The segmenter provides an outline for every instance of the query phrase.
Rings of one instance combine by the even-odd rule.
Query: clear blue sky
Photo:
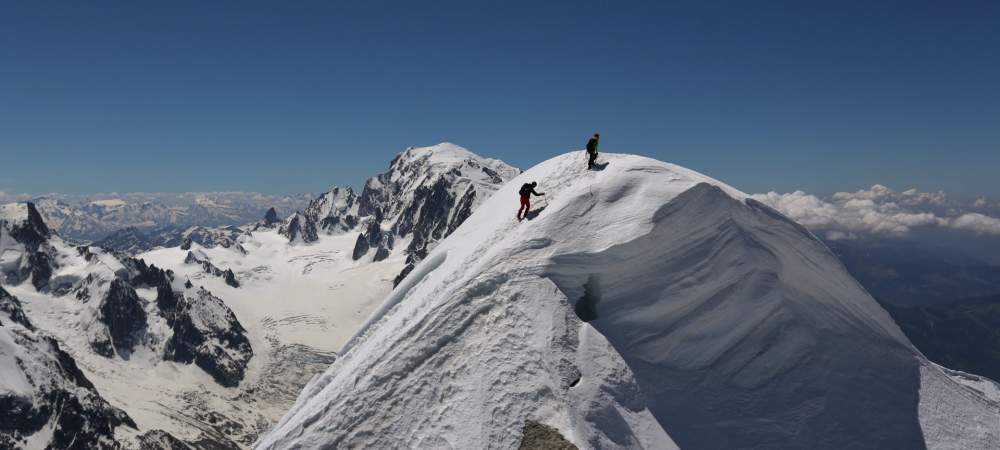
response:
[[[384,170],[393,155],[408,146],[450,141],[523,167],[583,145],[591,132],[601,131],[603,150],[639,153],[689,166],[749,191],[802,189],[815,192],[856,189],[878,182],[898,189],[913,187],[971,194],[1000,195],[1000,1],[820,1],[584,2],[36,2],[3,2],[0,16],[0,190],[23,192],[179,191],[244,190],[293,193],[322,191],[332,184],[360,184],[365,177]]]

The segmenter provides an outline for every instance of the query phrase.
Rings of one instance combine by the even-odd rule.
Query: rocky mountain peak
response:
[[[311,217],[300,212],[296,212],[286,220],[277,231],[282,235],[288,238],[289,242],[296,243],[296,242],[309,243],[318,240],[317,230],[315,220]]]
[[[270,207],[267,211],[264,216],[263,223],[267,225],[273,225],[279,223],[280,219],[274,207]]]
[[[365,257],[374,250],[373,260],[385,259],[396,249],[395,243],[403,240],[407,245],[401,249],[407,254],[407,266],[400,278],[410,271],[435,243],[455,230],[472,212],[477,206],[488,198],[506,182],[519,174],[520,170],[494,159],[484,158],[454,144],[442,143],[431,147],[411,147],[395,157],[390,164],[388,171],[368,179],[361,193],[357,195],[350,187],[337,187],[314,200],[299,219],[299,228],[311,221],[322,233],[337,233],[355,231],[359,234],[352,256],[357,260]],[[294,216],[285,222],[290,226]],[[291,233],[284,233],[292,240]]]
[[[12,237],[23,244],[36,247],[53,235],[33,202],[8,204],[0,206],[0,222],[8,231]]]

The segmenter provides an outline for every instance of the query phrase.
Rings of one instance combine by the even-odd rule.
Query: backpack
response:
[[[521,188],[519,192],[520,196],[529,196],[535,187],[530,184],[531,183],[525,183]]]

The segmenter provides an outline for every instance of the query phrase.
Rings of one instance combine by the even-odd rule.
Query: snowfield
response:
[[[684,168],[638,156],[605,154],[602,170],[588,171],[582,151],[547,160],[505,185],[435,249],[395,289],[343,349],[336,363],[308,384],[282,421],[258,443],[258,448],[517,448],[526,419],[550,425],[580,448],[1000,448],[1000,408],[980,390],[959,383],[916,351],[889,317],[818,240],[799,225],[723,183]],[[535,180],[546,197],[533,199],[535,211],[524,223],[515,219],[519,185]]]
[[[239,243],[247,250],[246,256],[235,250],[221,247],[207,248],[192,243],[191,252],[220,268],[233,270],[241,284],[239,289],[226,285],[223,279],[207,274],[197,264],[182,264],[188,251],[176,247],[151,251],[139,256],[149,263],[172,269],[178,275],[219,295],[252,333],[259,332],[256,341],[264,342],[269,336],[287,344],[300,344],[325,352],[336,352],[391,289],[393,278],[403,266],[403,257],[399,256],[375,263],[366,260],[354,261],[349,257],[357,238],[355,234],[322,236],[318,242],[308,245],[289,245],[288,239],[274,231],[255,231],[252,237]]]

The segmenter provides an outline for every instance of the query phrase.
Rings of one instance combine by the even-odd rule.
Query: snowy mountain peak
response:
[[[440,240],[456,229],[477,207],[505,183],[521,172],[501,161],[482,157],[452,143],[442,143],[431,147],[409,148],[396,156],[385,173],[369,178],[360,196],[349,187],[335,187],[312,201],[304,212],[294,214],[285,221],[280,232],[292,241],[309,243],[317,240],[320,233],[331,235],[357,231],[357,243],[352,254],[356,261],[367,257],[376,262],[388,258],[393,252],[402,251],[407,255],[407,266],[396,280],[401,279]]]
[[[430,177],[446,173],[466,177],[472,180],[488,182],[497,182],[499,178],[518,174],[518,170],[498,160],[483,157],[455,144],[445,142],[430,147],[412,147],[399,154],[391,163],[389,172],[383,177],[377,177],[381,183],[386,181],[404,184],[415,181],[419,182],[422,177]]]
[[[517,448],[527,424],[545,424],[581,448],[933,448],[961,436],[959,448],[990,448],[1000,442],[1000,413],[994,404],[960,386],[916,352],[884,310],[857,284],[825,246],[799,225],[723,183],[681,167],[639,156],[603,154],[600,170],[588,171],[579,152],[545,161],[501,187],[415,267],[344,349],[330,369],[307,386],[285,418],[259,444],[259,448],[372,447]],[[515,220],[519,185],[530,180],[540,183],[532,214],[523,223]]]
[[[300,212],[296,212],[288,218],[284,222],[279,229],[279,234],[288,238],[289,242],[294,243],[308,243],[315,242],[318,238],[316,226],[313,218]]]
[[[51,232],[34,204],[30,202],[24,203],[13,203],[4,205],[0,205],[0,225],[6,227],[11,234],[19,234],[18,238],[37,242],[46,239],[51,236]]]
[[[266,212],[263,220],[266,225],[273,225],[281,221],[274,207],[270,207]]]
[[[28,208],[26,203],[10,203],[6,204],[0,205],[0,220],[5,220],[13,223],[15,222],[20,223],[28,218]]]
[[[358,213],[357,196],[351,187],[341,187],[337,186],[312,201],[304,213],[316,223],[321,230],[330,234],[334,234],[352,229],[359,223],[357,219]]]
[[[424,147],[410,147],[396,157],[391,165],[402,164],[408,164],[416,161],[420,161],[429,168],[443,168],[446,170],[451,167],[460,165],[470,160],[483,161],[487,160],[465,148],[449,142],[443,142],[436,145]]]

